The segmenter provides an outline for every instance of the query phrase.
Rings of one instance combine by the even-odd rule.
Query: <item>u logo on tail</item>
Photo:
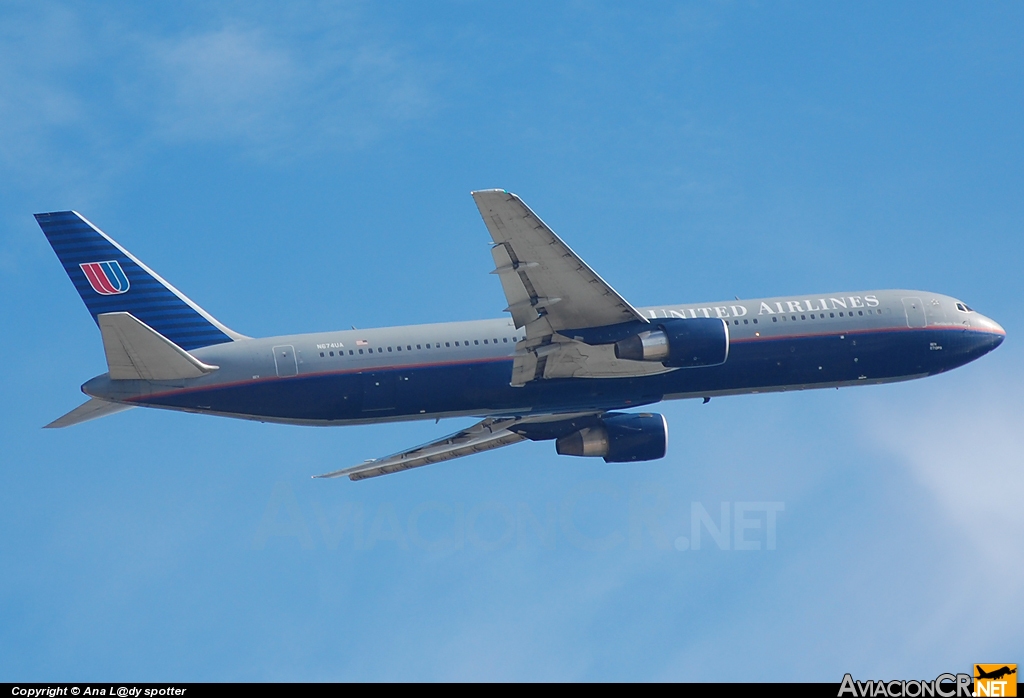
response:
[[[93,290],[102,295],[118,295],[127,292],[130,286],[129,280],[117,260],[108,260],[110,261],[83,263],[79,265],[87,278]]]

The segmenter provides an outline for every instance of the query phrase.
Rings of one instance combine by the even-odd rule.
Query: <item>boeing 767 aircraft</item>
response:
[[[140,406],[302,425],[338,425],[473,416],[481,422],[427,444],[320,476],[363,479],[456,458],[526,440],[554,440],[558,454],[601,457],[608,462],[647,461],[666,455],[668,426],[660,414],[624,411],[664,400],[883,383],[934,375],[965,364],[996,348],[1006,336],[1001,326],[956,299],[931,292],[903,290],[858,291],[635,308],[606,283],[515,195],[500,189],[472,193],[493,242],[494,270],[506,296],[510,318],[258,338],[249,338],[224,326],[75,211],[36,214],[38,222],[100,329],[109,370],[81,386],[89,401],[47,426],[63,427]]]

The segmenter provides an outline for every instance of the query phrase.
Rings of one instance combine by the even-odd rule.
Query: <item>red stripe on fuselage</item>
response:
[[[450,361],[381,366],[366,366],[355,368],[313,372],[284,377],[270,376],[247,380],[203,386],[185,388],[126,399],[131,402],[139,402],[174,395],[180,395],[261,383],[327,376],[437,368],[501,362],[513,362],[513,355],[499,357],[461,361]],[[768,337],[753,337],[731,340],[732,343],[740,344],[773,341],[785,341],[797,339],[845,336],[855,334],[862,336],[867,334],[912,331],[961,331],[1001,335],[1006,334],[993,331],[957,326],[925,327],[923,328],[897,327],[854,330],[840,332],[836,331],[795,335],[775,335]]]
[[[846,331],[829,331],[788,335],[777,335],[731,339],[729,343],[748,343],[766,341],[825,337],[834,336],[860,335],[881,333],[915,331],[960,331],[1005,336],[1005,331],[1001,332],[987,329],[962,326],[933,325],[926,327],[896,327],[857,329],[853,329]]]

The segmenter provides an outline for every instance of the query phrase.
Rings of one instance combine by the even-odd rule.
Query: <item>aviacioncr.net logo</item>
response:
[[[972,698],[971,675],[964,673],[942,673],[932,681],[918,680],[896,680],[884,681],[878,680],[856,681],[848,672],[843,678],[838,695],[839,698],[850,696],[854,698],[873,698],[877,697],[900,698]]]

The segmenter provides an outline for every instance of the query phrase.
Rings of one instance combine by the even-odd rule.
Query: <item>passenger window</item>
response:
[[[791,319],[793,320],[791,321],[796,321],[796,319],[797,319],[795,315],[793,315]]]
[[[474,345],[479,345],[479,340],[474,340]]]
[[[388,346],[390,347],[387,347],[387,351],[390,352],[392,352],[392,347]]]
[[[506,336],[504,339],[503,337],[503,342],[506,343],[508,342],[508,338]]]
[[[829,318],[833,318],[835,317],[835,313],[834,312],[830,312],[829,316],[831,317]]]
[[[756,318],[754,319],[753,320],[753,324],[758,324],[758,319]]]
[[[322,352],[320,352],[320,357],[322,358],[324,357],[324,353]]]
[[[858,311],[858,315],[860,316],[863,316],[863,311]]]
[[[333,351],[329,352],[329,354],[332,358],[334,356],[334,352]]]
[[[450,342],[445,342],[445,346],[450,348],[451,346]],[[455,344],[458,345],[458,343]]]
[[[497,344],[498,342],[497,338],[495,338],[492,340],[494,344]],[[486,344],[486,339],[485,342]]]
[[[801,320],[806,320],[806,316],[805,315],[801,315]],[[795,321],[795,316],[794,319]]]
[[[359,349],[358,351],[360,355],[364,354],[364,350],[363,349]]]
[[[402,351],[402,348],[399,344],[397,347],[397,351]]]
[[[745,325],[750,323],[747,322],[749,321],[745,319],[744,322]]]
[[[349,355],[353,355],[354,353],[354,351],[350,349],[348,352]],[[361,351],[360,352],[361,354]]]
[[[739,320],[734,320],[734,325],[739,325]]]

